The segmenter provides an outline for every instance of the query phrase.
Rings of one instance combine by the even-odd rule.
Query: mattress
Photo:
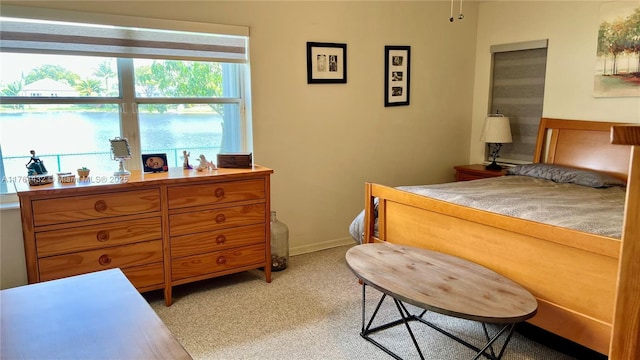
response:
[[[598,188],[570,183],[560,183],[541,178],[513,175],[469,181],[417,186],[399,186],[397,189],[461,205],[509,216],[613,238],[621,239],[625,198],[625,188],[617,186]],[[364,209],[353,220],[348,230],[356,243],[361,243],[363,238]]]

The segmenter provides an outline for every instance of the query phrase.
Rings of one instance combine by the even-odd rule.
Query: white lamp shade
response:
[[[500,116],[488,116],[485,121],[481,137],[481,141],[488,143],[512,143],[512,138],[509,119],[508,117]]]

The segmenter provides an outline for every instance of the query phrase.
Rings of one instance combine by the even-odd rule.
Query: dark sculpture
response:
[[[26,165],[26,166],[28,170],[28,176],[47,174],[47,171],[45,167],[43,162],[39,159],[39,157],[35,155],[35,150],[31,150],[30,153],[31,153],[31,157],[29,161]]]

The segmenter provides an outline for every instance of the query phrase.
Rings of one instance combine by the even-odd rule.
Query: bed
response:
[[[600,225],[587,221],[588,227],[537,219],[518,218],[513,214],[494,212],[497,210],[471,207],[475,205],[430,194],[420,194],[421,187],[405,187],[395,188],[373,183],[365,183],[365,209],[352,223],[350,231],[357,242],[371,242],[386,241],[422,247],[458,256],[486,266],[525,286],[537,299],[539,306],[538,314],[528,321],[534,325],[604,354],[612,355],[629,354],[638,355],[639,278],[638,259],[640,255],[640,245],[624,239],[638,236],[638,171],[630,173],[630,162],[639,147],[612,145],[612,126],[617,129],[639,128],[618,123],[541,118],[532,167],[559,167],[601,175],[605,178],[623,182],[614,200],[601,201],[615,203],[610,211],[613,231],[599,232]],[[616,136],[616,143],[631,144],[640,141],[638,132],[622,136],[623,131]],[[490,186],[491,178],[467,182],[479,187]],[[501,182],[528,177],[516,172],[520,176],[493,178]],[[602,189],[592,189],[613,192],[617,185],[606,184]],[[554,188],[557,179],[544,177],[542,183],[551,181]],[[570,187],[582,187],[570,182]],[[562,221],[564,216],[554,216]]]

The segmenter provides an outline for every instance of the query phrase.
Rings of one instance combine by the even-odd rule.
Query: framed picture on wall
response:
[[[640,7],[639,1],[609,1],[600,5],[599,16],[599,28],[597,42],[596,64],[594,78],[594,97],[640,97],[640,73],[638,69],[640,61],[637,55],[640,42],[638,35]]]
[[[384,107],[395,106],[409,105],[410,99],[410,46],[385,46],[385,60]]]
[[[333,43],[307,42],[307,84],[332,83],[347,83],[347,44]]]
[[[145,172],[164,172],[168,171],[167,156],[163,153],[161,154],[142,154],[143,170]]]

